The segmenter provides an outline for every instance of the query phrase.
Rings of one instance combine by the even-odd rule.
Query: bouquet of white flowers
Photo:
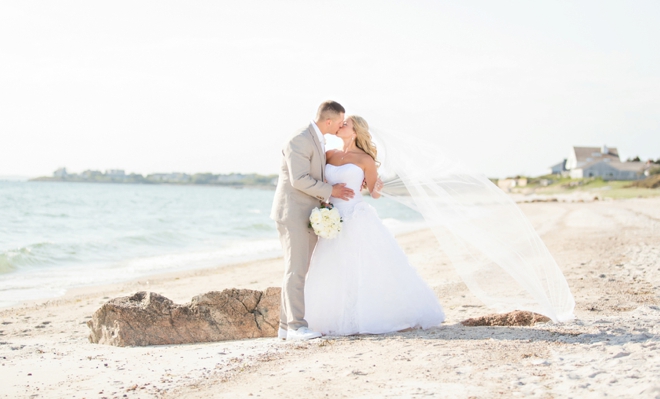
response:
[[[323,205],[321,207],[314,208],[309,218],[310,222],[309,226],[313,228],[314,232],[319,236],[328,239],[335,238],[341,230],[342,219],[339,213],[336,209]]]

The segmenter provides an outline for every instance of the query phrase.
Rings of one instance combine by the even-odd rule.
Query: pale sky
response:
[[[622,157],[660,158],[660,1],[313,1],[242,1],[1,1],[0,6],[0,175],[39,176],[64,166],[70,171],[118,169],[145,174],[156,172],[277,173],[284,139],[310,122],[320,101],[334,99],[375,126],[397,133],[434,139],[444,150],[490,177],[539,173],[567,156],[570,145],[617,146]]]

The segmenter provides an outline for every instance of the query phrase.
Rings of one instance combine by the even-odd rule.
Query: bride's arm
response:
[[[381,196],[380,191],[382,187],[382,182],[379,181],[378,176],[377,167],[375,162],[370,156],[366,156],[365,159],[366,161],[364,166],[365,178],[367,185],[369,191],[372,198],[376,199]]]

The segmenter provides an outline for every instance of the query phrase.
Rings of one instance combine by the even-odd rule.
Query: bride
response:
[[[444,321],[445,316],[436,296],[412,266],[392,235],[382,223],[373,207],[363,200],[360,191],[364,181],[373,198],[380,198],[381,183],[378,179],[377,151],[372,141],[367,122],[359,116],[348,116],[336,135],[344,141],[343,150],[331,150],[326,153],[325,177],[330,184],[344,183],[357,194],[351,199],[346,200],[330,197],[330,201],[343,218],[342,231],[335,239],[320,238],[312,257],[305,285],[305,317],[310,329],[328,335],[345,335],[365,333],[378,334],[413,328],[427,328],[439,325]]]

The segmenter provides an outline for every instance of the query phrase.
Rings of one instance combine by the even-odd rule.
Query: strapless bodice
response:
[[[362,202],[361,188],[364,178],[364,172],[359,166],[349,163],[343,165],[338,166],[327,164],[325,168],[325,177],[328,183],[332,185],[340,183],[345,183],[346,187],[350,188],[354,191],[355,195],[351,200],[347,201],[332,197],[330,197],[330,202],[336,207],[344,217],[344,211],[351,211],[355,204]]]

